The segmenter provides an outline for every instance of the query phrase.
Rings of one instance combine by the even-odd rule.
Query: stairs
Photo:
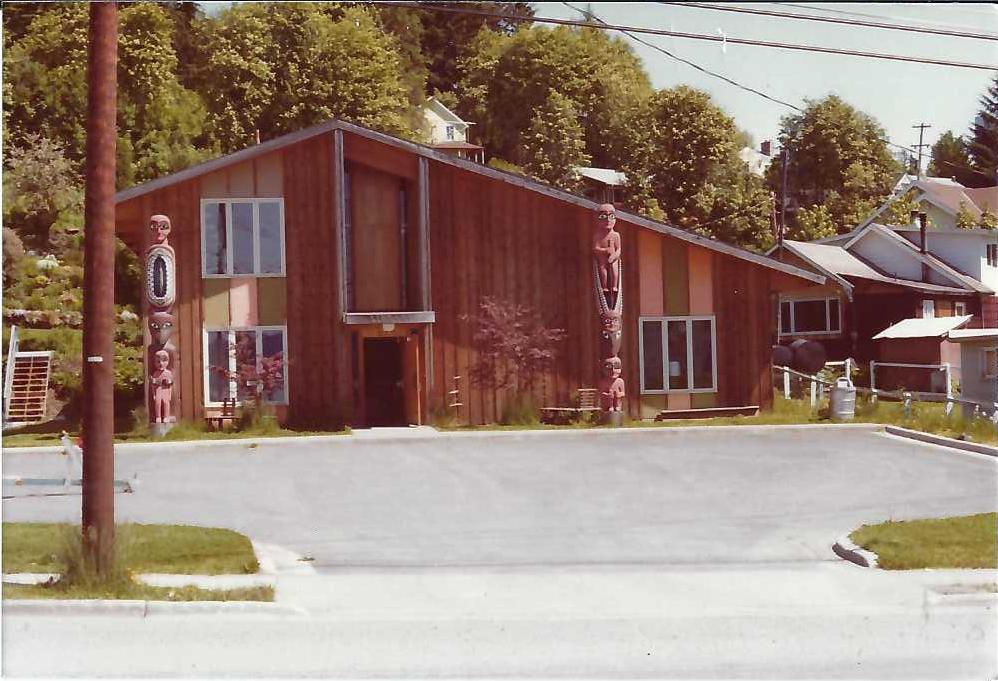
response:
[[[35,351],[33,352],[15,352],[13,358],[13,369],[8,380],[9,384],[5,392],[7,398],[4,405],[4,422],[8,425],[37,423],[45,419],[47,395],[53,351]]]

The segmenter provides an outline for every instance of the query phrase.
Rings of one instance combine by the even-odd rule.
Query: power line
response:
[[[715,77],[750,93],[760,96],[768,100],[802,113],[805,109],[735,81],[721,74],[717,73],[679,56],[659,46],[653,44],[639,37],[628,31],[617,28],[615,29],[639,43],[675,59],[711,76]],[[584,11],[563,0],[562,4],[572,10],[580,13],[593,19],[605,28],[614,28],[592,12]],[[944,159],[934,159],[952,168],[980,175],[990,179],[989,175],[975,169],[958,165]],[[888,145],[913,155],[917,153],[911,148],[893,142],[885,138],[877,138]]]
[[[975,33],[930,27],[923,27],[831,17],[743,7],[728,5],[718,5],[696,2],[659,2],[659,4],[710,10],[758,15],[801,20],[903,31],[996,41],[998,41],[998,35],[981,33]]]
[[[893,20],[895,17],[886,16],[881,14],[875,14],[837,9],[831,7],[826,5],[820,7],[798,4],[779,2],[769,2],[768,4],[805,10],[847,16],[855,16],[867,18],[878,19]],[[945,26],[953,28],[970,28],[964,24],[941,22],[936,22],[935,26]],[[962,12],[973,11],[975,8],[968,3],[961,6]],[[915,19],[908,21],[913,22],[926,26],[933,25],[928,22]],[[993,19],[998,15],[994,12],[988,12]]]
[[[867,52],[845,49],[738,38],[612,24],[604,23],[605,28],[618,31],[717,42],[799,51],[868,58],[990,71],[998,70],[998,65],[992,65],[881,53]],[[387,4],[426,11],[483,16],[519,22],[552,24],[585,27],[592,27],[592,22],[541,17],[524,17],[491,10],[434,6],[415,2],[376,2],[372,4]]]

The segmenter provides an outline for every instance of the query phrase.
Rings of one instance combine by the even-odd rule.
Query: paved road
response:
[[[742,428],[602,434],[572,433],[494,437],[443,437],[415,440],[243,445],[198,449],[149,448],[125,451],[117,455],[117,477],[141,476],[136,494],[115,496],[118,521],[183,523],[224,526],[313,557],[318,569],[351,566],[667,565],[831,560],[830,543],[864,522],[989,511],[998,507],[997,460],[858,429],[751,430]],[[6,499],[3,503],[4,519],[79,521],[80,496]],[[4,475],[62,475],[62,459],[58,455],[4,454]]]
[[[997,460],[856,429],[771,431],[711,429],[437,438],[405,441],[373,440],[122,450],[117,457],[117,477],[141,476],[137,493],[116,496],[118,521],[176,522],[233,527],[256,539],[315,557],[318,575],[278,575],[277,600],[303,612],[294,616],[154,615],[147,617],[4,615],[3,673],[12,677],[279,676],[781,678],[989,679],[998,676],[996,599],[982,592],[948,595],[997,578],[995,570],[890,572],[860,568],[835,558],[829,544],[863,522],[991,511],[998,506]],[[5,499],[4,520],[78,520],[80,498],[76,495]],[[4,453],[4,475],[60,476],[63,464],[57,455]]]

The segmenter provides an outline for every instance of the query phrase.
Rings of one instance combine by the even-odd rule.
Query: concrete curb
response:
[[[863,567],[872,568],[879,568],[877,555],[854,544],[846,535],[838,539],[833,546],[833,550],[839,557]]]
[[[172,441],[115,444],[115,452],[126,453],[144,449],[168,447],[175,450],[206,449],[222,446],[274,444],[313,443],[346,444],[388,444],[404,442],[439,440],[449,438],[517,438],[554,437],[584,434],[595,436],[614,436],[623,433],[644,433],[677,434],[693,432],[717,432],[734,431],[748,433],[760,433],[778,430],[786,431],[841,430],[864,430],[875,431],[883,428],[881,424],[867,423],[831,423],[825,424],[735,425],[709,426],[663,426],[578,429],[571,428],[532,430],[437,431],[436,435],[427,435],[425,431],[417,434],[376,436],[369,434],[349,435],[271,437],[216,440]],[[57,454],[63,452],[61,447],[40,446],[36,447],[3,447],[3,454]]]
[[[885,426],[885,432],[897,436],[919,441],[992,456],[998,456],[998,448],[983,444],[964,441],[891,425]]]
[[[4,599],[2,603],[3,616],[16,615],[43,616],[95,615],[145,618],[152,615],[194,615],[198,614],[215,615],[222,614],[243,615],[298,616],[307,614],[304,609],[283,604],[253,601],[194,601],[184,602],[129,600],[50,600]]]

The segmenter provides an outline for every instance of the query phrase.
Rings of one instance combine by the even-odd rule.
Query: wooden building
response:
[[[287,361],[286,384],[272,396],[284,418],[294,424],[320,426],[426,423],[450,402],[448,391],[459,389],[459,419],[472,423],[495,421],[501,412],[504,395],[469,384],[467,377],[477,353],[465,315],[473,313],[484,295],[527,304],[551,326],[567,330],[555,365],[535,382],[536,401],[543,406],[569,405],[577,389],[598,385],[600,324],[594,297],[592,257],[593,201],[351,124],[329,121],[118,193],[117,234],[137,252],[145,250],[150,215],[169,215],[177,258],[176,344],[180,361],[175,373],[180,417],[197,421],[214,412],[236,390],[214,366],[225,365],[232,343],[246,340],[262,357],[282,353]],[[631,418],[651,418],[661,410],[770,404],[772,398],[770,356],[775,338],[778,292],[805,283],[823,283],[820,275],[631,214],[618,212],[617,227],[622,239],[623,345],[620,353],[628,390],[626,409]]]

